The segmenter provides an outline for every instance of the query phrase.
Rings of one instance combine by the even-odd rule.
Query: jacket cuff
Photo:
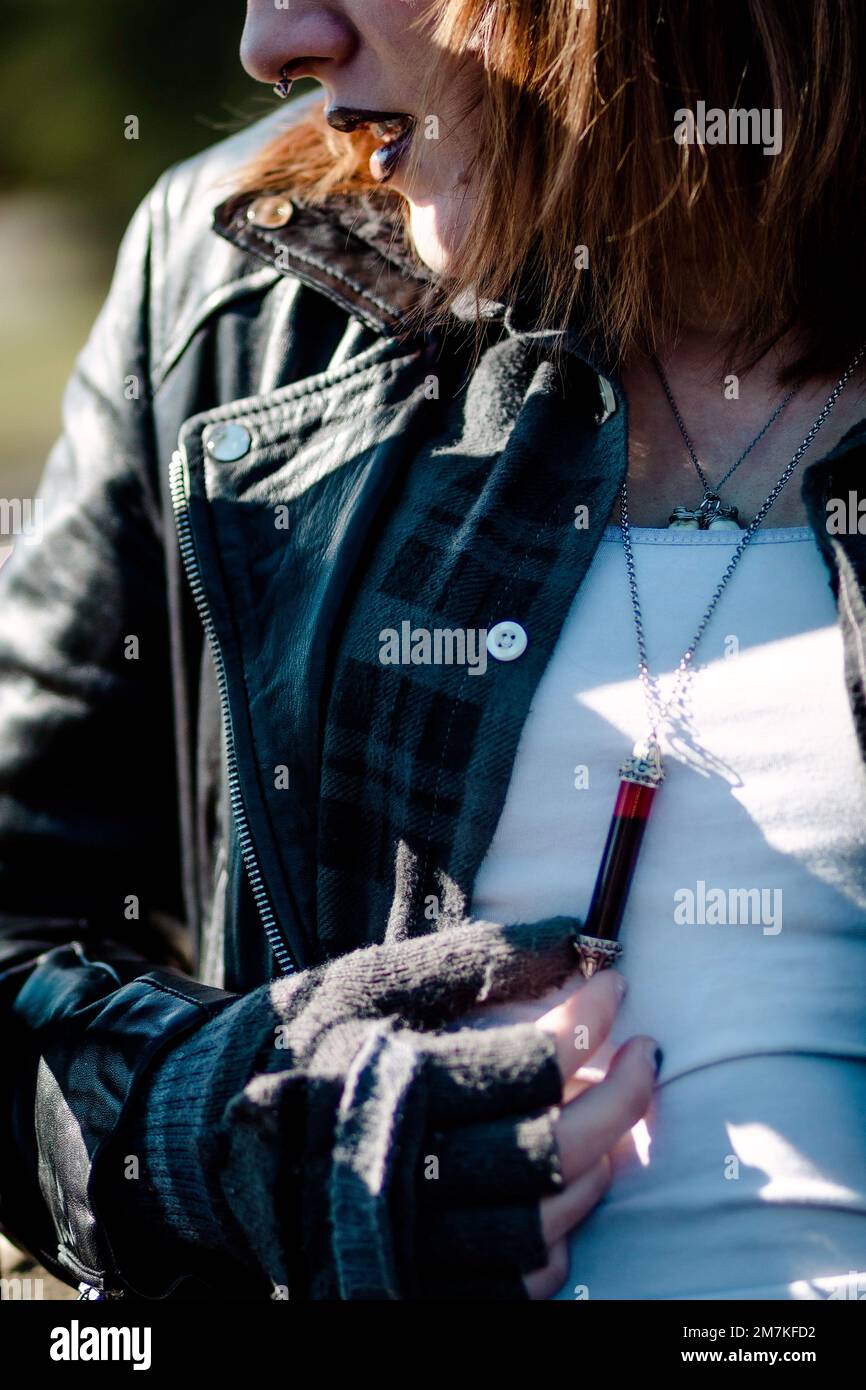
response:
[[[271,1059],[271,1040],[266,1032],[270,1013],[266,987],[237,1000],[171,1047],[142,1085],[130,1110],[117,1151],[113,1189],[114,1200],[127,1211],[131,1250],[140,1242],[137,1232],[162,1227],[171,1240],[185,1244],[195,1265],[205,1263],[208,1251],[257,1268],[254,1256],[223,1195],[217,1172],[221,1124],[226,1106]],[[120,1188],[118,1164],[137,1157],[140,1185],[132,1195]]]
[[[124,983],[114,969],[86,957],[79,942],[48,952],[20,991],[14,1005],[14,1024],[27,1037],[35,1084],[28,1107],[35,1142],[39,1192],[48,1218],[43,1244],[33,1252],[63,1277],[109,1294],[125,1293],[129,1287],[118,1265],[103,1210],[103,1178],[110,1178],[112,1145],[143,1074],[164,1047],[230,1002],[233,996],[206,987],[172,970],[156,969]],[[15,1173],[10,1191],[3,1194],[13,1205]]]

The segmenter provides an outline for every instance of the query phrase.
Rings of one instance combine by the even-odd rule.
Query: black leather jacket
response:
[[[324,213],[231,197],[233,175],[272,132],[269,120],[166,173],[136,214],[123,243],[110,296],[76,367],[65,398],[65,432],[51,456],[42,486],[45,532],[40,544],[18,544],[0,580],[0,1224],[64,1279],[110,1287],[114,1263],[94,1197],[94,1172],[140,1076],[156,1054],[236,995],[317,960],[310,905],[319,706],[329,635],[370,518],[380,504],[401,414],[438,344],[410,327],[412,312],[432,288],[357,204]],[[292,507],[287,553],[295,602],[267,614],[256,660],[238,630],[256,609],[254,531],[237,531],[238,549],[216,542],[221,499],[208,492],[208,469],[219,459],[234,459],[234,512],[248,490],[284,500]],[[852,704],[866,746],[866,537],[828,537],[823,502],[856,486],[862,448],[808,470],[804,492],[839,595]],[[293,798],[274,795],[255,755],[259,694],[273,660],[281,662],[281,736],[293,753]],[[624,402],[616,385],[597,372],[599,422]]]

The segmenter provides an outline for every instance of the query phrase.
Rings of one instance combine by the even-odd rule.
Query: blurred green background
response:
[[[49,448],[59,429],[62,388],[107,288],[119,237],[136,205],[166,166],[247,124],[276,105],[276,97],[244,74],[237,56],[245,9],[244,0],[2,0],[2,46],[0,50],[0,473],[0,498],[31,496]],[[125,139],[125,118],[139,117],[139,140]]]

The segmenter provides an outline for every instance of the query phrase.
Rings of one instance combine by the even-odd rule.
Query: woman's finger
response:
[[[592,1086],[560,1109],[555,1128],[563,1176],[567,1184],[573,1182],[593,1167],[646,1113],[651,1102],[657,1073],[655,1055],[658,1047],[652,1038],[637,1037],[624,1044],[615,1055],[605,1080]]]
[[[543,1235],[547,1245],[551,1248],[583,1221],[604,1195],[610,1185],[611,1175],[611,1164],[608,1156],[604,1155],[593,1166],[568,1185],[563,1191],[542,1200],[540,1205]]]
[[[530,1299],[538,1301],[552,1297],[562,1286],[568,1276],[569,1260],[567,1242],[563,1239],[550,1250],[548,1264],[524,1277],[524,1284]]]
[[[626,988],[625,979],[615,971],[607,970],[594,975],[589,981],[584,981],[563,1000],[537,1019],[537,1026],[552,1035],[555,1041],[560,1069],[564,1082],[589,1060],[609,1035]]]

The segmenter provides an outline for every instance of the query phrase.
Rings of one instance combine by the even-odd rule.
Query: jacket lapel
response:
[[[225,675],[233,746],[246,815],[267,896],[297,967],[313,963],[316,822],[321,732],[321,697],[341,607],[374,521],[406,457],[411,456],[429,363],[419,348],[401,352],[393,341],[381,343],[343,368],[254,399],[231,404],[190,418],[181,429],[180,444],[186,467],[190,533],[209,618]],[[212,446],[227,426],[236,432],[230,438],[250,441],[241,459],[219,459]]]

